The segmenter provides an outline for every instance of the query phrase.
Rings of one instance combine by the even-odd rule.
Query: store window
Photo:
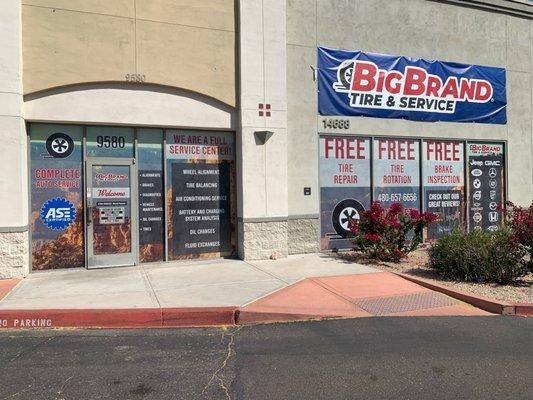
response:
[[[87,157],[113,157],[134,158],[134,153],[133,141],[134,137],[134,129],[125,127],[116,127],[95,126],[91,127],[87,127],[86,150]]]
[[[344,136],[321,136],[319,140],[320,180],[321,249],[339,249],[352,247],[348,237],[350,233],[350,220],[357,219],[364,210],[370,207],[371,199],[371,141],[367,138]]]
[[[236,175],[234,133],[224,132],[97,126],[83,126],[31,123],[30,127],[31,217],[32,268],[37,270],[58,268],[124,265],[188,258],[203,258],[234,255],[236,247],[236,200],[235,179]]]
[[[385,208],[394,203],[401,203],[404,207],[433,212],[439,216],[439,220],[430,225],[425,234],[426,239],[436,239],[456,228],[462,229],[495,231],[501,226],[503,215],[502,206],[505,202],[505,144],[496,142],[468,142],[455,140],[381,137],[368,138],[344,135],[340,136],[320,135],[319,141],[321,249],[347,249],[353,247],[350,241],[349,220],[358,218],[361,212],[369,208],[372,201],[379,201]]]
[[[479,142],[474,143],[470,142],[467,145],[467,175],[469,199],[468,204],[468,221],[470,230],[483,230],[494,231],[498,229],[502,222],[503,216],[502,206],[504,205],[505,193],[505,172],[504,145],[501,143]]]
[[[165,257],[165,240],[164,205],[163,148],[163,129],[137,129],[138,184],[139,212],[138,216],[139,224],[139,262],[148,262],[163,261]]]
[[[186,258],[231,255],[235,249],[233,240],[235,207],[233,186],[234,188],[235,164],[233,134],[224,132],[204,132],[181,130],[166,130],[166,188],[167,210],[168,258],[172,260]]]
[[[439,220],[431,224],[427,230],[427,238],[435,239],[458,228],[464,228],[465,203],[464,157],[464,143],[460,141],[440,140],[423,140],[423,162],[422,166],[423,176],[424,210],[438,214]]]
[[[404,207],[409,208],[420,209],[420,153],[419,149],[420,145],[419,140],[407,139],[385,138],[375,138],[373,142],[373,198],[381,203],[384,207],[388,207],[394,203],[401,203]]]
[[[30,173],[31,215],[30,219],[31,231],[31,250],[32,266],[34,270],[83,267],[84,263],[84,233],[83,218],[84,214],[82,188],[82,148],[83,128],[79,126],[46,124],[32,124],[30,130]]]

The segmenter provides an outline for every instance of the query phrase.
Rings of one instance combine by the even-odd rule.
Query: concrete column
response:
[[[0,278],[6,278],[26,275],[28,271],[28,193],[27,162],[27,145],[24,121],[22,117],[21,34],[21,0],[3,0],[0,16],[0,168]]]
[[[286,0],[239,0],[240,99],[239,109],[241,128],[238,143],[239,155],[238,159],[239,167],[238,181],[240,206],[238,214],[239,238],[239,255],[245,259],[263,259],[273,257],[285,257],[287,253],[288,208],[287,193],[287,136],[286,55]],[[269,131],[274,133],[263,145],[257,136],[257,131]],[[262,110],[260,104],[264,105]]]

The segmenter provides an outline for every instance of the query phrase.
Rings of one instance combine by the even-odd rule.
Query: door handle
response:
[[[87,206],[86,209],[86,223],[92,223],[92,211],[93,207],[91,206]]]

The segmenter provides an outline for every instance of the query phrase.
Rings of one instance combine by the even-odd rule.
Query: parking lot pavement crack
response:
[[[234,344],[235,336],[244,326],[240,326],[229,333],[223,332],[222,333],[221,341],[223,342],[226,337],[229,337],[225,356],[222,362],[216,371],[214,372],[205,386],[202,390],[199,396],[202,396],[208,389],[215,380],[219,385],[228,400],[231,400],[231,394],[229,393],[229,389],[224,380],[223,372],[232,356],[236,354],[234,350]]]
[[[57,395],[55,398],[55,400],[60,400],[64,399],[63,393],[66,385],[74,376],[74,374],[72,374],[72,375],[63,381],[60,388],[57,393]]]
[[[3,397],[2,400],[6,400],[13,399],[19,396],[20,396],[33,388],[33,385],[31,384],[26,387],[26,388],[22,390],[12,394],[7,397]]]

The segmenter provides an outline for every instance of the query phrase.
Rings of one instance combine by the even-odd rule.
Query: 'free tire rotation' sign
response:
[[[420,209],[420,173],[419,140],[413,139],[379,138],[375,138],[373,144],[373,167],[374,199],[380,202],[384,207],[388,207],[394,203],[400,203],[406,207]]]

